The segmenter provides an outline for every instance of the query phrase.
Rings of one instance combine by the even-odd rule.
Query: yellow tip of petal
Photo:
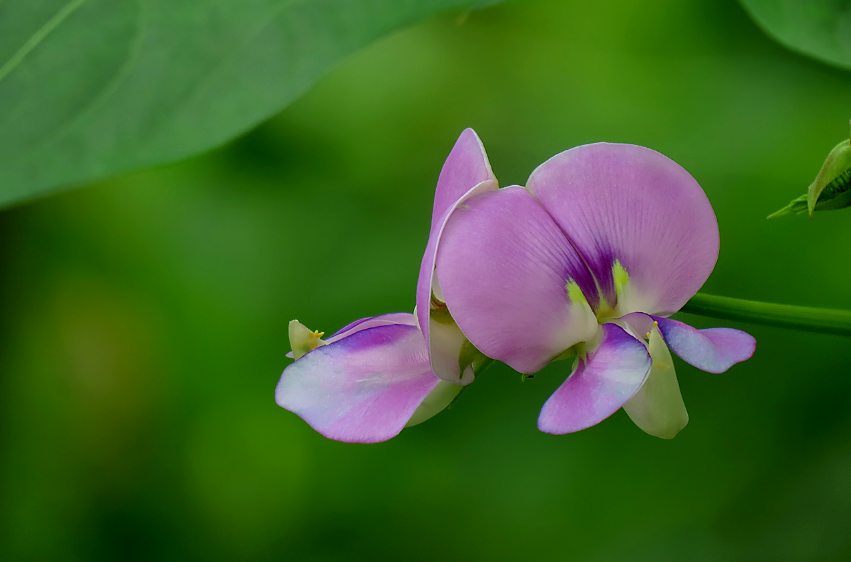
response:
[[[290,343],[294,358],[298,359],[310,351],[320,346],[325,345],[324,341],[320,339],[324,334],[324,332],[312,331],[296,320],[289,322],[288,332]]]

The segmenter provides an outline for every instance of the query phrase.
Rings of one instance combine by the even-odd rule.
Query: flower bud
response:
[[[327,344],[321,337],[325,334],[322,332],[312,331],[296,320],[292,320],[289,324],[288,329],[288,333],[293,356],[294,359],[298,359],[315,348]]]
[[[847,139],[838,144],[829,154],[814,181],[808,188],[807,194],[800,196],[785,207],[769,216],[770,218],[806,212],[812,217],[814,210],[834,210],[851,206],[851,140]]]

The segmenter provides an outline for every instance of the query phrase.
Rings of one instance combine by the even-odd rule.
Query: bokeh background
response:
[[[851,559],[851,348],[847,339],[680,315],[698,327],[724,325],[747,329],[759,340],[755,358],[718,376],[675,361],[691,424],[669,442],[644,435],[623,412],[580,434],[556,437],[539,433],[534,425],[540,406],[565,378],[568,363],[557,363],[527,382],[502,364],[486,372],[450,410],[386,443],[368,446],[330,442],[274,403],[273,389],[288,360],[287,322],[293,318],[330,333],[358,317],[413,309],[417,273],[428,230],[434,186],[443,160],[463,127],[479,132],[501,184],[522,183],[538,163],[574,145],[605,140],[652,146],[681,164],[703,185],[717,213],[722,241],[719,263],[703,290],[714,294],[806,305],[851,309],[851,211],[765,221],[765,216],[805,191],[829,150],[849,133],[851,74],[793,54],[768,39],[733,0],[558,1],[525,0],[463,15],[447,15],[385,38],[350,58],[293,106],[231,144],[189,161],[108,181],[1,212],[0,225],[0,557],[4,560],[250,560],[335,561],[339,560],[836,561]]]

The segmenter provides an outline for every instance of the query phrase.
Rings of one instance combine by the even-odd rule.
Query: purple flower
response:
[[[513,186],[472,196],[457,207],[443,227],[436,268],[442,300],[463,334],[485,355],[504,362],[523,373],[534,373],[555,359],[575,357],[573,372],[545,404],[537,421],[540,430],[558,435],[590,427],[623,407],[635,423],[646,432],[666,439],[675,436],[688,422],[668,347],[687,362],[705,371],[719,373],[752,355],[756,341],[745,332],[723,328],[697,330],[667,317],[679,310],[707,279],[716,263],[719,245],[717,223],[709,201],[697,182],[680,166],[655,151],[638,146],[602,143],[577,147],[552,157],[533,172],[525,187]]]
[[[470,128],[460,135],[442,170],[437,185],[430,235],[420,271],[417,290],[415,314],[399,313],[367,318],[354,322],[325,340],[296,321],[290,323],[289,334],[294,362],[285,369],[276,388],[276,403],[297,414],[324,436],[341,441],[371,443],[390,439],[404,428],[427,420],[449,404],[465,384],[472,382],[475,369],[487,359],[472,346],[448,314],[434,271],[437,246],[447,220],[455,208],[470,196],[498,188],[480,140]]]

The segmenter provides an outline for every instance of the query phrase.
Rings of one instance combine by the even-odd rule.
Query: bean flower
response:
[[[556,359],[573,358],[572,372],[540,410],[538,429],[555,434],[574,432],[595,425],[623,407],[631,419],[647,433],[664,438],[674,437],[688,421],[669,349],[699,369],[717,374],[752,355],[756,341],[745,332],[724,328],[698,330],[669,318],[697,292],[714,268],[720,248],[716,217],[702,188],[682,167],[656,151],[633,145],[600,143],[572,148],[553,157],[533,171],[525,187],[514,186],[475,195],[456,208],[444,225],[436,258],[436,271],[442,301],[459,329],[479,351],[524,373],[534,373]]]
[[[455,208],[473,195],[498,188],[484,149],[475,132],[467,128],[458,139],[442,169],[436,189],[430,233],[418,280],[415,313],[395,313],[358,320],[324,340],[323,333],[311,331],[296,320],[290,323],[289,336],[294,362],[285,369],[276,388],[276,403],[297,414],[323,436],[340,441],[369,443],[383,441],[395,436],[405,427],[425,421],[442,410],[488,361],[466,338],[447,312],[445,304],[436,296],[441,294],[435,275],[435,257],[445,224]]]

